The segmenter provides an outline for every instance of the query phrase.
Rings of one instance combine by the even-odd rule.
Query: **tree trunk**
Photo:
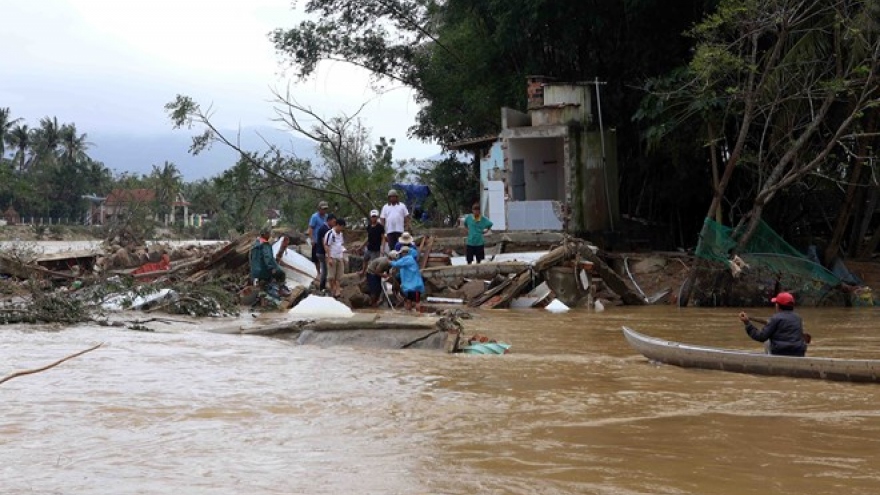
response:
[[[853,165],[852,173],[847,190],[844,202],[838,214],[833,233],[828,245],[823,254],[823,259],[825,267],[830,267],[831,263],[837,256],[847,226],[852,215],[855,202],[863,168],[863,159],[857,158]]]

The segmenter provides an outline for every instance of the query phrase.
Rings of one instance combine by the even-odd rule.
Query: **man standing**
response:
[[[333,214],[328,214],[324,223],[317,229],[317,236],[316,259],[318,260],[319,282],[319,291],[326,291],[327,275],[327,263],[324,238],[329,231],[335,226],[337,219]]]
[[[380,256],[383,244],[385,240],[385,233],[384,226],[379,221],[379,214],[378,210],[371,210],[369,219],[370,223],[366,228],[367,237],[361,248],[363,255],[363,268],[361,272],[362,276],[367,270],[367,265],[374,259]]]
[[[471,264],[475,258],[478,265],[485,257],[485,246],[484,234],[490,230],[493,224],[489,219],[481,215],[481,209],[479,203],[474,203],[472,207],[472,214],[467,215],[464,220],[464,225],[467,229],[466,252],[466,260],[467,264]]]
[[[744,323],[747,334],[753,339],[759,342],[769,341],[767,350],[770,354],[801,357],[806,353],[808,340],[803,330],[802,318],[793,311],[795,302],[791,293],[781,292],[770,301],[776,305],[776,313],[769,319],[764,327],[760,331],[753,325],[745,312],[740,312],[739,319]]]
[[[399,238],[405,230],[409,230],[410,222],[410,217],[408,209],[404,204],[399,202],[399,197],[398,192],[394,189],[388,190],[388,203],[382,207],[380,217],[380,221],[385,229],[385,234],[389,251],[393,250]]]
[[[321,264],[317,257],[317,249],[321,242],[321,238],[318,235],[318,229],[326,223],[329,206],[327,202],[322,200],[318,204],[318,210],[310,217],[307,234],[311,244],[311,259],[316,265],[319,275],[321,274]]]
[[[261,230],[258,237],[252,247],[249,254],[250,270],[250,276],[255,285],[259,285],[270,297],[277,299],[283,295],[279,291],[278,284],[283,284],[286,278],[286,275],[277,263],[273,254],[272,245],[270,242],[271,231],[268,227]]]
[[[326,278],[330,285],[330,291],[334,298],[341,296],[341,280],[344,274],[345,269],[344,254],[345,250],[344,243],[343,229],[346,223],[342,218],[336,220],[332,230],[327,231],[323,238],[324,249],[326,254],[326,268],[327,274]]]

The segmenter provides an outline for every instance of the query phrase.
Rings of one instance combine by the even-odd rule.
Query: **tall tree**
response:
[[[11,111],[9,107],[0,108],[0,160],[5,156],[5,145],[8,141],[10,133],[14,126],[22,120],[18,118],[14,119],[11,118]]]
[[[58,135],[59,145],[61,149],[61,156],[65,161],[70,162],[87,158],[86,151],[91,143],[86,142],[87,134],[79,134],[74,123],[63,124],[58,131]]]
[[[182,185],[182,176],[179,170],[174,163],[166,161],[161,167],[153,164],[149,180],[155,193],[155,203],[153,206],[157,214],[162,218],[172,213],[172,205],[181,189]]]
[[[666,1],[662,0],[561,2],[557,0],[362,0],[307,0],[305,10],[314,17],[291,28],[278,29],[270,35],[276,48],[298,78],[312,77],[321,62],[341,60],[372,72],[377,88],[401,84],[412,88],[421,108],[410,134],[421,139],[441,143],[493,134],[499,130],[501,106],[526,110],[525,76],[537,73],[565,81],[601,80],[608,83],[602,86],[602,111],[605,123],[617,131],[621,183],[622,205],[645,210],[665,221],[676,218],[673,209],[685,216],[681,223],[699,225],[702,219],[696,208],[706,201],[707,191],[699,187],[681,187],[683,177],[688,185],[702,185],[703,175],[693,175],[687,165],[703,153],[701,142],[681,140],[675,153],[646,154],[641,139],[645,123],[631,120],[643,95],[632,88],[643,87],[646,78],[660,75],[687,64],[694,41],[682,34],[716,6],[717,0]]]
[[[40,163],[47,161],[54,164],[61,141],[61,126],[59,125],[57,117],[47,117],[40,119],[40,126],[34,130],[32,139],[34,143],[35,151],[34,161]]]
[[[26,124],[19,124],[11,130],[7,137],[7,143],[16,150],[15,159],[18,163],[19,172],[24,172],[27,164],[28,152],[31,151],[32,139],[32,133]]]

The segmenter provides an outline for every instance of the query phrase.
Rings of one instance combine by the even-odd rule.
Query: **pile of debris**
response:
[[[160,244],[136,247],[109,245],[97,250],[59,253],[28,258],[0,253],[0,322],[55,321],[84,321],[112,309],[133,309],[199,316],[237,314],[241,306],[255,304],[256,290],[249,282],[249,253],[257,234],[249,233],[223,245],[174,247]],[[610,291],[624,304],[646,304],[646,299],[598,255],[596,248],[583,241],[558,234],[532,233],[522,239],[499,234],[487,250],[491,253],[489,261],[474,265],[452,264],[451,240],[426,236],[417,241],[428,303],[459,303],[482,308],[541,307],[556,299],[570,307],[592,304],[602,291]],[[288,274],[289,295],[276,305],[279,310],[289,310],[316,288],[314,265],[299,253],[308,247],[291,241],[301,241],[299,236],[282,235],[275,247],[281,266]],[[343,296],[339,299],[351,308],[362,308],[370,304],[365,281],[361,273],[348,273],[342,280]],[[525,248],[543,245],[550,249],[534,253],[505,253],[505,248]],[[62,314],[45,310],[53,305],[51,298],[65,299]],[[349,270],[360,262],[358,256],[351,256]]]

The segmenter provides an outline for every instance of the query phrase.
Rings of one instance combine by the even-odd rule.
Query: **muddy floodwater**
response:
[[[479,312],[466,328],[514,344],[507,356],[448,355],[436,352],[301,347],[280,339],[215,334],[202,331],[212,323],[168,325],[166,334],[83,326],[48,332],[20,326],[0,327],[0,374],[40,366],[103,340],[106,346],[47,371],[10,380],[0,386],[0,494],[622,494],[880,494],[880,385],[755,376],[653,365],[626,345],[619,328],[624,323],[646,334],[698,344],[757,350],[760,344],[749,341],[733,311],[652,307],[552,314],[540,310]],[[812,355],[880,358],[880,311],[873,309],[802,310],[813,338]],[[769,308],[750,310],[753,316],[769,316]]]

